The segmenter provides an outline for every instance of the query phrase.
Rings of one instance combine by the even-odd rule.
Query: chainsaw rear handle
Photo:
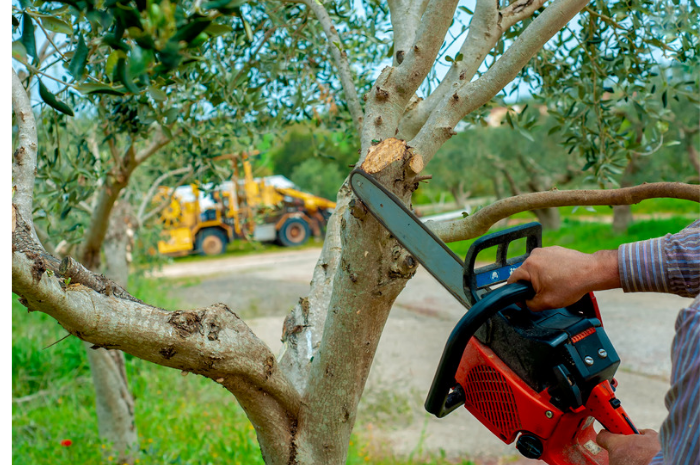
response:
[[[486,287],[506,281],[515,268],[521,265],[534,249],[542,246],[542,227],[540,223],[533,222],[517,226],[483,236],[473,242],[467,253],[464,262],[464,292],[471,305],[475,304],[489,288]],[[498,246],[496,262],[492,264],[476,269],[474,268],[477,257],[480,252],[494,246]],[[508,248],[511,243],[522,238],[526,238],[526,253],[522,255],[508,259]]]
[[[454,328],[447,341],[444,350],[425,403],[426,410],[439,418],[446,416],[464,403],[464,396],[455,378],[463,353],[469,341],[478,329],[490,318],[510,305],[528,300],[534,297],[535,292],[531,284],[527,282],[518,282],[500,287],[487,294],[472,307],[461,319]]]

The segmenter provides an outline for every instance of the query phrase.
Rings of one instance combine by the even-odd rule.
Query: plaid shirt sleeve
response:
[[[662,425],[659,434],[662,449],[652,460],[651,465],[700,465],[700,295],[700,221],[696,221],[678,234],[620,246],[618,250],[619,269],[622,286],[625,292],[665,292],[696,298],[689,307],[681,310],[676,321],[676,333],[671,348],[672,370],[670,383],[671,387],[666,396],[665,403],[669,413]]]

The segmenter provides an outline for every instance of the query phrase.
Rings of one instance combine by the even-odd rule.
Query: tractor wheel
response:
[[[289,218],[284,223],[277,233],[277,242],[281,245],[287,247],[299,246],[304,244],[308,241],[310,234],[310,227],[305,220],[298,218]]]
[[[205,255],[209,256],[222,254],[226,251],[226,247],[228,240],[225,233],[219,229],[209,228],[200,232],[197,237],[197,249],[201,255]]]

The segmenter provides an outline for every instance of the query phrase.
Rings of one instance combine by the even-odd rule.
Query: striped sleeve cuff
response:
[[[622,289],[626,292],[669,292],[668,285],[667,272],[664,262],[664,237],[622,245],[618,249],[618,265]]]
[[[664,461],[663,452],[659,451],[656,456],[654,456],[652,460],[648,465],[665,465]]]

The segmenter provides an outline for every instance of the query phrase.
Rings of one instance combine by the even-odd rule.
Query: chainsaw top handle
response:
[[[542,226],[536,222],[517,226],[480,237],[471,246],[465,258],[463,276],[464,293],[472,306],[491,290],[489,286],[505,282],[515,269],[520,266],[535,248],[541,247],[542,241]],[[476,269],[474,268],[477,256],[482,250],[498,245],[496,262],[492,264]],[[508,248],[511,243],[522,238],[526,238],[526,253],[522,255],[508,259]]]
[[[440,418],[450,413],[464,403],[464,393],[455,378],[463,353],[469,341],[480,326],[497,313],[510,305],[531,299],[536,294],[531,284],[526,282],[519,282],[500,287],[483,296],[461,319],[451,333],[447,341],[425,404],[426,410]]]

